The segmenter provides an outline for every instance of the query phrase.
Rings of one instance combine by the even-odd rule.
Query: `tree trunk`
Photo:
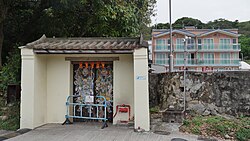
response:
[[[3,22],[1,22],[0,25],[0,70],[2,67],[2,50],[4,37],[3,30]]]
[[[7,7],[6,6],[8,5],[5,5],[4,0],[0,0],[0,70],[2,67],[2,55],[3,41],[4,39],[3,26],[7,11]]]

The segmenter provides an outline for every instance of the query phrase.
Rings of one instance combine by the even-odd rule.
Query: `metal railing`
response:
[[[241,49],[241,48],[240,44],[189,44],[187,45],[187,49],[188,53],[190,51],[240,51]],[[154,45],[155,47],[155,52],[169,52],[170,50],[170,46],[169,44],[167,45]],[[173,44],[173,51],[177,52],[179,51],[183,51],[184,53],[184,48],[185,48],[184,44]]]
[[[240,44],[199,44],[197,45],[198,47],[198,51],[240,51],[241,49],[241,48]]]
[[[99,104],[94,104],[94,102],[86,102],[86,97],[89,97],[87,96],[82,97],[78,95],[76,96],[68,96],[67,98],[66,105],[67,109],[66,114],[65,116],[66,120],[64,124],[68,121],[69,121],[69,118],[76,118],[94,120],[103,120],[104,123],[102,127],[103,128],[107,127],[107,123],[106,123],[108,119],[107,118],[107,102],[105,97],[103,96],[93,96],[94,100],[92,101],[95,101]],[[74,98],[80,98],[78,97],[82,98],[81,102],[74,102]],[[73,107],[73,112],[69,112],[70,108],[71,110]],[[87,112],[87,114],[85,113],[83,113],[83,111]],[[82,109],[85,108],[84,110]],[[75,111],[77,110],[78,112]]]
[[[193,66],[191,65],[196,66],[239,66],[240,64],[240,59],[187,59],[187,62],[186,62],[188,66]],[[182,58],[176,58],[178,59],[174,59],[174,65],[177,66],[183,66],[184,64],[184,59]]]

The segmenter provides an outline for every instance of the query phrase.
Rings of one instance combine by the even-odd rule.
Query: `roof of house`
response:
[[[208,35],[214,33],[219,33],[235,37],[237,37],[240,35],[237,33],[237,29],[175,29],[171,32],[176,33],[189,36],[190,37],[200,37]],[[154,34],[153,32],[153,38],[154,37],[159,37],[170,34],[170,33],[169,29],[153,29]]]
[[[41,38],[33,42],[29,43],[22,47],[23,48],[27,48],[32,49],[35,51],[33,52],[42,53],[48,53],[48,50],[52,51],[50,52],[55,52],[55,49],[59,54],[59,52],[64,53],[71,51],[71,53],[75,52],[76,53],[80,51],[83,53],[83,52],[94,51],[120,50],[121,52],[127,50],[133,50],[138,48],[147,47],[148,47],[148,43],[145,41],[143,41],[142,37],[134,38],[117,37],[113,38],[99,37],[91,37],[71,38],[47,38],[44,34]]]
[[[217,29],[215,30],[210,30],[206,32],[204,32],[198,35],[198,37],[200,37],[208,35],[214,33],[220,33],[235,37],[236,37],[240,36],[236,33],[226,30]]]
[[[173,30],[172,33],[177,33],[190,36],[191,37],[195,37],[195,34],[192,33],[186,30]],[[163,32],[162,32],[158,34],[154,35],[154,37],[159,37],[170,34],[170,31],[168,30]]]

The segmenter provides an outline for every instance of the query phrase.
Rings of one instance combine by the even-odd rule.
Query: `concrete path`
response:
[[[172,131],[170,135],[161,135],[150,132],[144,133],[139,133],[135,132],[127,127],[115,126],[109,125],[109,127],[104,129],[100,129],[101,125],[101,122],[100,124],[96,123],[83,123],[79,123],[71,125],[49,124],[45,125],[29,132],[25,134],[9,139],[7,140],[10,141],[70,141],[68,140],[75,141],[170,141],[175,138],[180,138],[185,139],[189,141],[196,141],[198,136],[192,135],[188,135],[181,133],[177,132],[173,132]]]

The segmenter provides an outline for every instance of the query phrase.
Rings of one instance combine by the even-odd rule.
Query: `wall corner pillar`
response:
[[[135,49],[133,54],[134,64],[134,107],[135,121],[134,128],[137,129],[140,127],[140,128],[146,130],[144,131],[149,131],[150,129],[150,124],[149,105],[149,99],[148,80],[148,53],[147,48],[142,48],[138,49]]]

